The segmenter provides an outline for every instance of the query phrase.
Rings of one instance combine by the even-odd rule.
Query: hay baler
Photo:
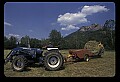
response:
[[[88,62],[91,56],[92,57],[101,57],[104,53],[104,48],[103,44],[99,43],[98,45],[98,42],[92,41],[90,41],[86,43],[84,47],[84,49],[76,49],[78,50],[74,49],[69,50],[69,54],[68,55],[66,59],[65,57],[65,62],[74,60],[77,61],[75,60],[85,59],[83,60]],[[68,60],[71,59],[73,60]],[[94,43],[94,44],[93,45],[93,43]],[[96,44],[95,45],[95,43],[96,43]]]

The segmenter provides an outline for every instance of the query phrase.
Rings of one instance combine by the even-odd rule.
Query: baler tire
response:
[[[84,59],[87,63],[90,59],[89,60],[89,55],[85,55],[84,58]]]

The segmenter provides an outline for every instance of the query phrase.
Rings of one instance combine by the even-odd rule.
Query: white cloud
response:
[[[21,35],[13,34],[9,34],[9,36],[19,37]]]
[[[88,6],[84,5],[86,6],[82,7],[81,12],[80,11],[76,13],[66,13],[63,15],[59,15],[57,21],[59,23],[61,24],[59,25],[66,26],[65,28],[61,28],[61,30],[66,30],[77,29],[80,28],[75,26],[82,23],[86,23],[91,21],[88,21],[87,17],[88,15],[92,15],[92,14],[105,11],[105,12],[109,10],[110,9],[105,8],[105,6],[96,5],[92,6]]]
[[[60,29],[63,30],[69,30],[74,29],[78,29],[80,28],[72,25],[67,25],[67,27],[63,28]]]
[[[66,32],[65,36],[69,35],[67,34]]]
[[[4,22],[4,25],[11,26],[13,25],[7,22]]]
[[[71,24],[74,25],[82,23],[87,22],[87,19],[85,17],[87,16],[84,14],[79,12],[77,13],[66,13],[63,15],[59,15],[58,17],[60,18],[57,19],[58,23],[60,23],[62,25],[67,25]]]
[[[105,12],[109,10],[110,9],[105,8],[105,6],[95,5],[93,6],[84,6],[81,11],[81,13],[83,13],[87,15],[92,15],[90,14],[101,12],[105,11]]]

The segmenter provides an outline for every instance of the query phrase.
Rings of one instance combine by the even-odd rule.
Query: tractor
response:
[[[28,64],[32,64],[31,63],[33,64],[38,63],[41,65],[45,65],[44,66],[46,70],[54,71],[58,70],[63,66],[64,60],[64,59],[58,48],[47,48],[47,51],[44,52],[43,50],[36,48],[30,48],[22,47],[18,47],[13,49],[12,49],[8,55],[6,56],[5,61],[4,63],[7,64],[9,62],[11,62],[11,66],[14,71],[18,71],[20,72],[24,70],[25,70],[26,67],[30,65]]]
[[[70,57],[71,59],[76,61],[77,60],[83,59],[88,62],[91,56],[92,57],[96,57],[94,56],[101,57],[104,53],[104,48],[103,44],[100,43],[95,41],[89,41],[85,44],[84,49],[70,49],[69,52],[68,56],[66,57],[63,56],[60,52],[58,48],[51,47],[53,48],[48,47],[47,49],[48,50],[44,52],[43,50],[37,48],[33,48],[19,47],[12,49],[8,55],[6,56],[5,60],[5,64],[8,64],[6,63],[11,62],[12,69],[16,71],[21,71],[25,70],[25,69],[29,64],[33,63],[31,64],[39,63],[39,65],[44,65],[44,66],[46,70],[54,71],[58,70],[62,67],[64,63],[69,61]]]

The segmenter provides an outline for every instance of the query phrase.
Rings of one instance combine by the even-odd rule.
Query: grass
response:
[[[105,51],[104,56],[103,54],[102,58],[98,58],[90,59],[90,61],[88,62],[83,61],[77,62],[76,63],[70,62],[64,63],[64,68],[58,71],[47,71],[43,68],[45,67],[41,67],[37,65],[36,66],[28,67],[28,70],[21,72],[17,72],[12,70],[11,67],[11,63],[9,63],[5,65],[4,66],[4,75],[7,77],[114,77],[115,75],[115,52],[113,51]],[[66,56],[68,54],[68,50],[61,50],[62,55]],[[9,50],[4,50],[4,59],[5,57],[9,52]]]

